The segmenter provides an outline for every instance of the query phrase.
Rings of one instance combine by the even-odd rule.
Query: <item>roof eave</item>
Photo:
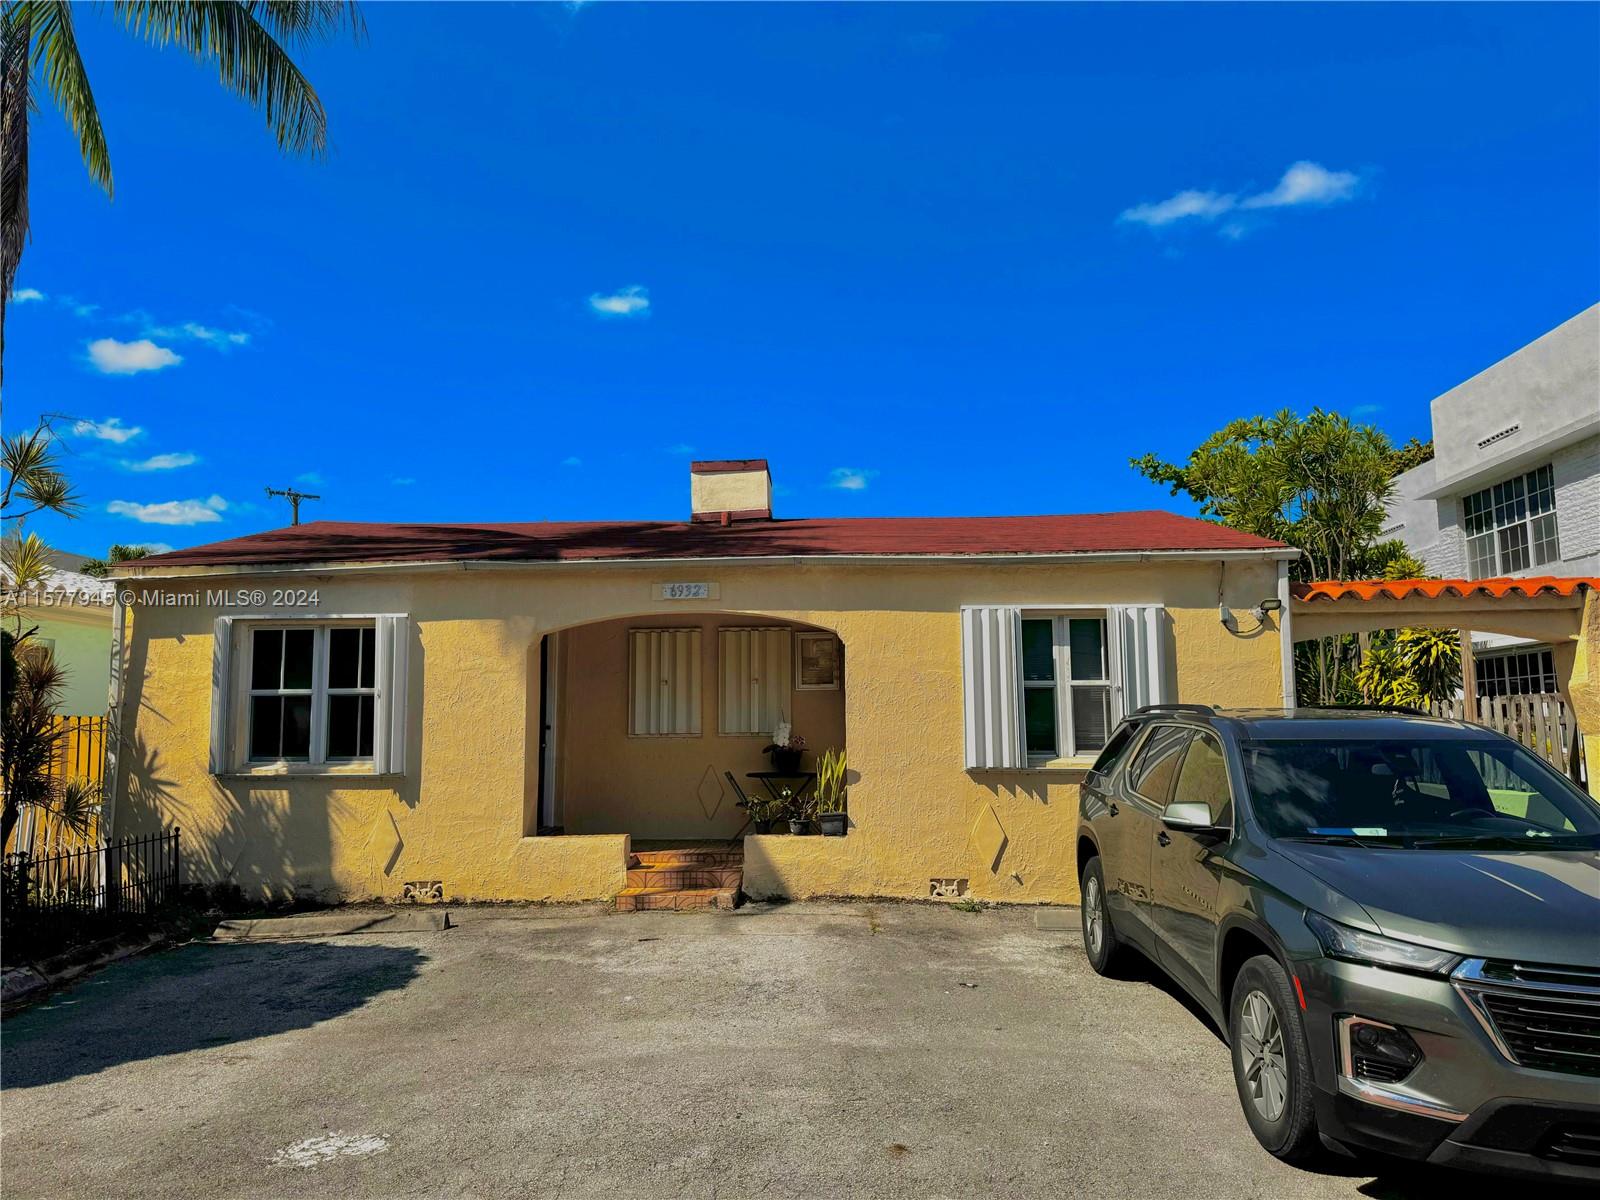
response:
[[[250,575],[371,573],[453,570],[519,570],[588,567],[633,568],[681,568],[700,565],[717,566],[803,565],[809,563],[852,565],[881,565],[981,563],[1005,565],[1071,562],[1131,563],[1174,560],[1223,561],[1244,560],[1293,561],[1301,556],[1293,547],[1266,547],[1257,548],[1171,549],[1021,553],[917,554],[800,554],[667,557],[488,560],[458,559],[436,560],[316,561],[294,563],[178,564],[164,566],[145,559],[112,567],[112,578],[130,580]]]

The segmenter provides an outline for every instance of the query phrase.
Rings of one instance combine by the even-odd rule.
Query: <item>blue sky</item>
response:
[[[1600,299],[1600,9],[1593,6],[498,5],[465,6],[369,5],[367,41],[302,54],[329,112],[333,152],[321,163],[280,157],[254,113],[183,56],[132,41],[105,14],[84,8],[78,31],[107,131],[118,187],[111,203],[91,184],[53,107],[36,118],[32,165],[33,236],[7,325],[8,433],[51,411],[85,419],[66,460],[88,506],[80,520],[36,526],[58,546],[97,553],[113,540],[190,545],[287,523],[267,484],[321,492],[308,515],[352,520],[680,519],[688,509],[688,458],[766,456],[774,464],[778,515],[1063,512],[1183,506],[1126,467],[1139,452],[1179,456],[1232,416],[1321,404],[1375,421],[1397,440],[1425,433],[1429,399]]]

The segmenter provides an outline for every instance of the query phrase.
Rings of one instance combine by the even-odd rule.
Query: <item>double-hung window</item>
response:
[[[1024,612],[1021,622],[1021,645],[1024,731],[1028,760],[1035,763],[1096,753],[1104,746],[1112,727],[1111,669],[1105,616],[1098,614],[1036,615]]]
[[[245,710],[244,743],[249,764],[368,762],[373,761],[377,715],[377,633],[375,621],[334,624],[255,626],[246,629],[248,700]]]
[[[1478,578],[1507,575],[1560,559],[1552,466],[1546,465],[1463,498],[1463,525],[1467,540],[1469,577]]]

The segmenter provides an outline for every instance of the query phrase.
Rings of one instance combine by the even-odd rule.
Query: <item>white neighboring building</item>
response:
[[[1454,579],[1537,575],[1600,576],[1600,305],[1595,305],[1431,402],[1435,459],[1398,477],[1384,534],[1402,539],[1433,575]],[[1474,641],[1480,695],[1555,690],[1548,649],[1492,637]]]

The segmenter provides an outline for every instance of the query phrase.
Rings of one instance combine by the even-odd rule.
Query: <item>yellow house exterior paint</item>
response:
[[[608,898],[621,891],[632,840],[732,838],[744,825],[726,774],[753,791],[767,735],[724,732],[723,629],[829,630],[842,642],[843,676],[837,689],[787,690],[777,700],[813,752],[842,745],[849,757],[849,835],[839,838],[745,834],[744,889],[749,895],[928,897],[934,880],[965,879],[968,894],[985,900],[1054,903],[1075,901],[1077,789],[1093,753],[992,769],[969,766],[973,659],[963,612],[1102,614],[1119,605],[1155,613],[1168,700],[1276,707],[1285,702],[1281,614],[1247,611],[1279,594],[1289,551],[1279,547],[1043,553],[818,553],[660,556],[657,546],[605,561],[441,558],[402,562],[387,548],[359,561],[274,562],[242,541],[130,565],[121,584],[136,597],[128,630],[113,819],[117,836],[181,826],[189,880],[236,883],[249,894],[401,899],[408,885],[439,883],[448,900],[576,901]],[[321,702],[374,713],[376,749],[335,762],[329,729],[327,762],[259,761],[254,706],[297,703],[259,694],[260,629],[372,629],[380,632],[318,643],[318,668],[333,678],[346,645],[381,657],[365,693],[352,667],[354,699]],[[661,630],[698,630],[698,734],[639,736],[630,713],[630,633]],[[740,527],[698,517],[661,537],[797,537],[806,530],[764,517]],[[683,724],[692,664],[673,660],[673,720]],[[676,580],[707,584],[701,599],[667,599]],[[258,538],[334,536],[316,524]],[[1218,603],[1241,615],[1224,624]]]

